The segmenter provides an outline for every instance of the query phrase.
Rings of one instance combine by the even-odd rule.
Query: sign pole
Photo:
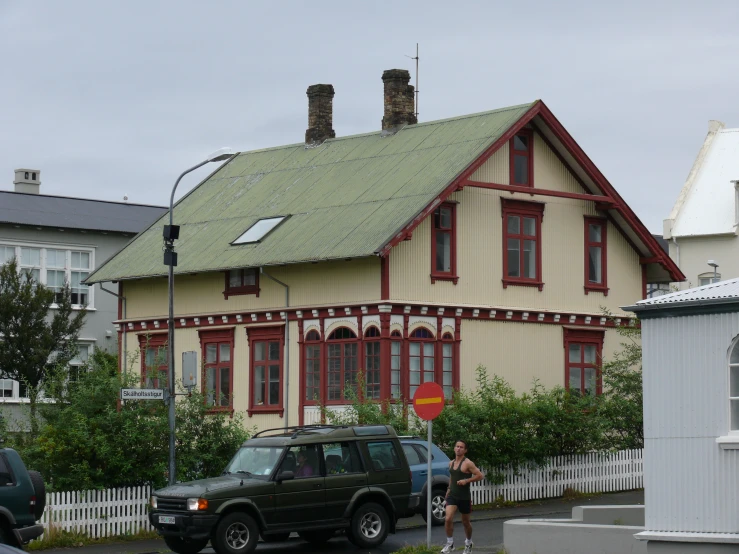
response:
[[[432,420],[428,420],[427,428],[428,432],[427,459],[427,519],[426,517],[427,525],[427,548],[431,548],[432,508],[432,441]]]

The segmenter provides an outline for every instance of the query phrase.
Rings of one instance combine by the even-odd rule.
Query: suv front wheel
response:
[[[259,536],[259,528],[256,522],[250,515],[240,512],[235,512],[229,514],[222,518],[216,527],[212,540],[213,546],[215,550],[218,554],[248,554],[254,551],[256,548]]]
[[[369,502],[363,505],[358,508],[352,517],[351,524],[348,530],[348,538],[355,545],[361,548],[371,548],[382,544],[386,539],[389,529],[388,516],[386,511],[381,505]]]

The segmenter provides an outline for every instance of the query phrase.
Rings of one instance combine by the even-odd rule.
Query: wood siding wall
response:
[[[266,268],[267,272],[290,287],[290,304],[295,307],[342,303],[353,303],[380,299],[380,258],[365,258],[355,260]],[[260,297],[252,295],[232,296],[224,300],[225,276],[220,272],[175,277],[175,315],[192,315],[217,312],[227,313],[242,310],[263,310],[285,308],[285,288],[264,276],[260,276]],[[127,315],[129,319],[160,316],[165,320],[168,312],[167,278],[129,281],[124,284],[127,303]]]

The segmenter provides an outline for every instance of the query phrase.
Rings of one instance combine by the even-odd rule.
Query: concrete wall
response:
[[[670,256],[679,266],[687,281],[675,284],[682,290],[700,285],[699,276],[706,273],[713,274],[713,268],[707,265],[707,260],[713,260],[720,265],[717,270],[721,280],[725,280],[739,277],[739,239],[735,236],[702,236],[698,237],[677,237],[677,248],[674,243],[670,242]]]

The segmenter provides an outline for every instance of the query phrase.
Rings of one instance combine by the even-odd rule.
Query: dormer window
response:
[[[228,300],[228,296],[253,294],[259,297],[259,272],[257,268],[233,269],[225,272],[225,283],[224,298]]]
[[[510,153],[509,163],[510,165],[510,185],[533,187],[533,132],[525,129],[518,132],[510,141],[509,147]]]
[[[260,219],[255,223],[245,232],[235,240],[232,244],[243,244],[256,243],[262,240],[274,229],[285,220],[285,216],[278,216],[280,217],[275,217]]]

